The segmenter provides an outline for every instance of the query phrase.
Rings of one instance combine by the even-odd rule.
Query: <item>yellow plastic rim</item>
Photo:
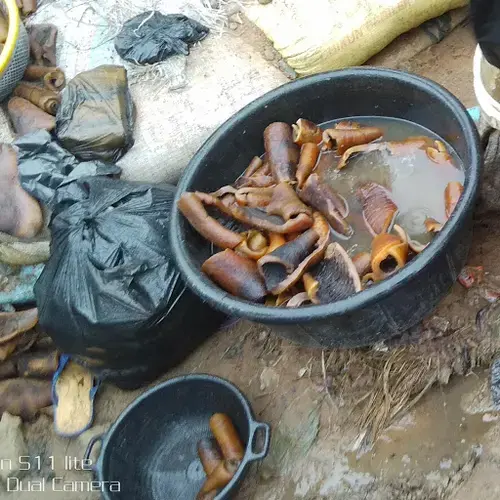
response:
[[[0,75],[4,72],[12,58],[17,42],[19,34],[20,17],[18,8],[15,0],[3,0],[3,3],[7,6],[8,20],[8,32],[7,39],[4,45],[4,47],[0,55]]]

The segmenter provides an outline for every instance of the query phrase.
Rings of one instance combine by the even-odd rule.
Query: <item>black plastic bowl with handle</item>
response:
[[[212,437],[208,421],[214,413],[225,413],[231,418],[245,447],[245,455],[239,468],[230,483],[218,493],[215,500],[227,500],[233,497],[246,475],[251,463],[263,459],[268,453],[270,442],[270,429],[267,423],[256,422],[250,405],[245,397],[234,385],[225,380],[211,375],[197,374],[174,378],[151,389],[136,400],[125,410],[107,433],[93,438],[89,443],[84,458],[89,463],[93,448],[98,441],[102,444],[94,469],[96,480],[95,488],[101,488],[103,500],[195,500],[206,477],[197,453],[197,444],[201,439]]]
[[[275,89],[248,105],[223,124],[206,142],[192,159],[178,186],[176,202],[184,191],[199,191],[210,192],[233,182],[245,169],[252,157],[264,152],[263,133],[266,126],[275,121],[293,123],[301,117],[320,123],[345,117],[366,116],[380,116],[406,119],[430,129],[451,144],[462,161],[465,171],[465,188],[457,207],[442,231],[436,236],[428,248],[393,276],[358,294],[334,303],[293,309],[268,307],[231,296],[208,279],[200,270],[202,264],[211,254],[211,246],[191,228],[175,205],[170,226],[173,255],[186,282],[194,292],[216,308],[228,314],[272,325],[277,333],[300,344],[315,347],[348,347],[363,346],[394,337],[415,325],[431,312],[453,284],[466,261],[472,238],[472,220],[482,159],[477,131],[465,108],[452,94],[434,82],[408,73],[376,68],[353,68],[304,78]]]

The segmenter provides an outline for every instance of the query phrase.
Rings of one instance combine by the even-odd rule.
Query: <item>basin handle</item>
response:
[[[83,457],[83,460],[88,461],[90,458],[93,449],[97,442],[101,442],[101,446],[104,439],[105,434],[103,433],[95,436],[90,439]],[[97,471],[97,469],[96,465],[92,465],[92,470],[95,474]],[[97,463],[98,459],[96,462]]]
[[[249,439],[250,449],[250,453],[248,457],[249,462],[260,460],[266,457],[269,451],[270,443],[271,431],[270,426],[266,423],[252,421],[250,425]],[[264,437],[264,442],[260,451],[254,451],[254,442],[256,434],[258,430],[262,430]]]

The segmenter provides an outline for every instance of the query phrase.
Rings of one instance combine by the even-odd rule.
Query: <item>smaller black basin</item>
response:
[[[248,401],[236,387],[227,381],[210,375],[189,375],[170,380],[146,392],[126,409],[106,435],[94,438],[89,444],[86,455],[88,459],[95,443],[102,440],[102,446],[95,470],[97,478],[104,486],[102,496],[106,500],[194,500],[206,477],[197,453],[197,444],[200,439],[210,437],[209,420],[214,413],[225,413],[231,418],[246,449],[243,461],[232,481],[218,494],[215,500],[231,499],[246,475],[251,462],[263,459],[267,455],[270,441],[270,430],[267,424],[256,422]]]

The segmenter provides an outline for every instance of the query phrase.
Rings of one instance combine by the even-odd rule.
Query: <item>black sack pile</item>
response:
[[[213,332],[223,322],[224,316],[211,309],[187,289],[171,259],[168,226],[175,190],[173,186],[138,185],[105,177],[81,178],[60,189],[72,188],[66,195],[60,196],[65,200],[61,211],[56,205],[51,224],[52,236],[51,257],[35,287],[40,325],[53,339],[60,350],[73,356],[75,360],[90,368],[95,374],[124,388],[133,389],[150,382],[179,362]]]
[[[173,55],[188,55],[190,46],[204,39],[209,34],[209,29],[196,21],[181,14],[173,14],[165,15],[155,11],[148,11],[132,18],[125,23],[115,39],[115,49],[122,59],[139,65],[152,64],[163,61]]]

